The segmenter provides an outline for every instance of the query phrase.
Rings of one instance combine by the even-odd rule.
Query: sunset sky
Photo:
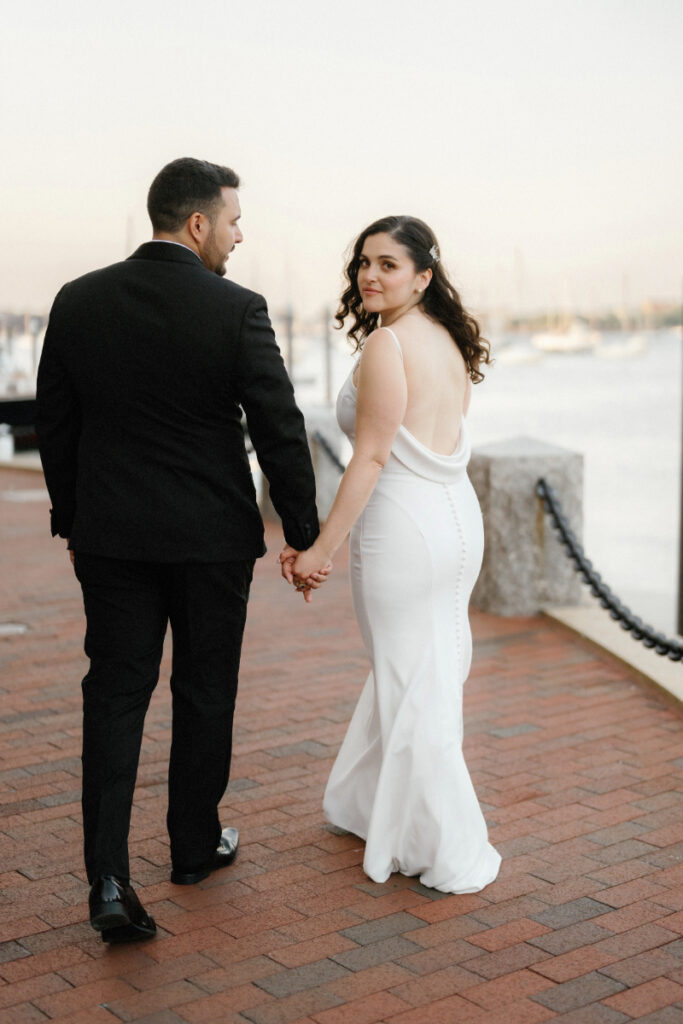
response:
[[[106,13],[87,0],[36,0],[5,11],[0,44],[0,176],[5,242],[0,253],[0,309],[46,309],[63,281],[121,258],[150,235],[144,202],[150,181],[164,162],[187,154],[234,166],[244,181],[241,196],[245,241],[229,262],[229,276],[264,293],[275,310],[288,302],[307,316],[336,299],[344,250],[365,223],[388,213],[410,212],[430,222],[466,303],[477,309],[535,310],[558,305],[598,309],[651,297],[679,299],[683,269],[683,133],[681,129],[683,6],[679,0],[483,0],[400,2],[347,0],[344,4],[157,0],[117,0]]]

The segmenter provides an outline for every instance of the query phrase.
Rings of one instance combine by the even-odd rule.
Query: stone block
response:
[[[485,611],[505,616],[532,615],[543,609],[559,605],[575,605],[581,603],[581,582],[535,492],[536,481],[542,476],[555,488],[564,512],[577,538],[581,541],[583,522],[583,455],[531,438],[516,438],[480,447],[473,452],[469,468],[469,475],[479,499],[484,520],[485,548],[482,569],[472,597],[472,604]]]
[[[334,409],[326,406],[318,406],[305,408],[306,428],[315,472],[317,501],[319,516],[322,522],[327,518],[338,489],[342,474],[330,457],[324,446],[314,436],[320,434],[339,461],[345,465],[348,459],[346,454],[349,448],[348,441],[338,425]]]
[[[302,410],[305,416],[307,433],[315,475],[318,513],[321,521],[326,519],[336,495],[341,478],[341,473],[323,446],[314,436],[318,433],[324,438],[330,448],[341,462],[346,463],[347,459],[348,442],[337,423],[334,410],[327,406],[310,406]],[[262,515],[265,519],[278,521],[278,517],[270,500],[267,480],[261,474],[260,483],[257,492]]]

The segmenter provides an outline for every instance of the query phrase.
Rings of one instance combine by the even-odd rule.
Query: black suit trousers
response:
[[[83,681],[83,810],[86,871],[90,882],[103,873],[129,879],[128,835],[145,715],[158,678],[164,640],[169,621],[173,636],[172,690],[172,733],[167,820],[173,866],[190,870],[208,861],[222,834],[218,806],[227,786],[230,767],[233,717],[247,602],[253,572],[254,560],[213,563],[160,563],[115,559],[75,552],[75,570],[82,588],[87,624],[85,650],[91,666]]]

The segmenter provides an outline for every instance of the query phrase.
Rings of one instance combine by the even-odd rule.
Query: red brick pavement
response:
[[[270,553],[259,563],[252,598],[237,713],[235,756],[222,819],[241,828],[241,851],[235,866],[190,889],[171,886],[164,820],[169,730],[168,662],[149,711],[133,816],[131,849],[133,878],[160,927],[156,942],[108,949],[90,928],[80,847],[79,764],[79,681],[84,669],[80,596],[61,544],[47,535],[47,501],[8,502],[6,492],[43,487],[39,476],[0,470],[0,621],[25,623],[29,633],[0,639],[2,681],[0,785],[0,1022],[187,1024],[232,1022],[322,1024],[438,1024],[487,1024],[683,1022],[683,750],[680,712],[643,689],[628,671],[541,618],[507,620],[475,614],[475,664],[465,697],[467,759],[503,862],[500,879],[481,894],[446,897],[399,875],[375,885],[362,874],[362,842],[326,826],[320,808],[323,785],[367,669],[354,623],[343,562],[309,608],[276,577],[278,534],[270,530]]]

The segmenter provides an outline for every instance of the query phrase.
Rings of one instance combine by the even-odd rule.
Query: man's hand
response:
[[[295,584],[292,568],[295,561],[299,554],[297,550],[286,544],[277,560],[280,562],[282,577],[290,584],[295,585],[296,591],[301,592],[306,602],[310,604],[311,598],[311,589],[304,585]]]
[[[281,571],[282,577],[291,585],[294,581],[292,570],[293,565],[299,553],[299,552],[286,544],[279,556],[278,560],[281,566]]]
[[[69,550],[68,548],[70,541],[67,537],[66,543],[69,556],[72,566],[75,564],[75,554],[73,550]]]

